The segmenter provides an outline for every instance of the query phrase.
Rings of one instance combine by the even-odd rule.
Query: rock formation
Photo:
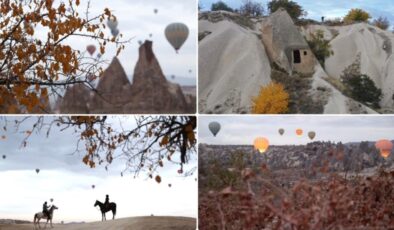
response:
[[[139,47],[139,58],[134,71],[133,84],[130,83],[124,70],[119,60],[115,57],[100,78],[97,86],[96,91],[91,91],[83,85],[78,85],[74,86],[67,91],[60,105],[60,113],[105,114],[158,113],[194,113],[196,100],[194,95],[184,95],[180,86],[167,81],[157,60],[153,52],[151,41],[147,41]]]
[[[77,84],[73,86],[72,86],[66,90],[66,92],[62,99],[60,98],[57,105],[56,106],[55,110],[59,113],[66,114],[85,114],[89,112],[88,105],[88,103],[90,99],[90,91],[85,85],[81,84]]]
[[[131,102],[126,105],[126,109],[129,109],[135,113],[193,113],[179,85],[167,81],[155,56],[152,49],[152,42],[146,41],[139,49],[139,58],[134,71],[133,83],[131,86],[130,98]]]

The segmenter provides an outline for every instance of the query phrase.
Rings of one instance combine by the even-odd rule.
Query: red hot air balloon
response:
[[[378,149],[379,149],[381,156],[385,158],[389,157],[389,156],[391,153],[393,147],[393,143],[389,140],[385,139],[381,139],[383,140],[380,140],[375,143],[375,147]]]
[[[96,46],[94,45],[88,45],[86,48],[86,49],[91,56],[94,54],[96,50]]]

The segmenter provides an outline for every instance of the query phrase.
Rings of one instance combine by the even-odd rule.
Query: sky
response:
[[[347,142],[374,141],[381,139],[385,139],[394,140],[394,116],[385,116],[381,115],[377,116],[345,116],[333,116],[327,115],[323,116],[309,115],[285,116],[281,115],[271,116],[256,116],[247,115],[243,116],[199,116],[199,128],[198,133],[199,139],[199,143],[222,145],[252,145],[256,137],[266,137],[272,145],[296,145],[305,144],[311,141],[306,134],[310,131],[315,131],[316,135],[314,141],[329,141],[347,143]],[[221,129],[215,138],[208,128],[209,122],[216,121],[221,124]],[[304,131],[304,135],[300,137],[296,136],[295,130],[300,128]],[[285,132],[282,137],[277,131],[282,127]]]
[[[32,221],[34,213],[41,211],[43,203],[53,198],[53,202],[59,209],[55,211],[55,222],[101,221],[101,214],[97,207],[93,207],[96,200],[104,201],[106,193],[110,195],[110,201],[117,203],[117,218],[136,216],[160,215],[197,217],[197,184],[195,175],[185,177],[177,173],[179,165],[164,162],[164,168],[158,172],[163,181],[159,184],[148,178],[146,173],[141,173],[139,177],[134,179],[134,174],[125,172],[123,178],[119,173],[125,169],[125,162],[116,158],[106,171],[103,165],[92,169],[88,168],[82,161],[83,154],[72,154],[76,147],[77,136],[71,128],[61,132],[55,125],[47,139],[45,132],[33,133],[25,149],[20,147],[23,139],[26,135],[25,131],[31,129],[33,122],[36,118],[33,117],[23,123],[22,127],[17,132],[13,125],[7,125],[7,131],[1,129],[0,136],[6,135],[6,139],[0,139],[0,156],[6,155],[6,159],[0,158],[0,204],[0,219],[19,219]],[[121,120],[123,128],[130,129],[136,125],[133,117],[108,117],[109,121],[117,131]],[[184,170],[188,170],[197,166],[197,156],[194,154]],[[15,117],[8,117],[7,120],[12,122]],[[4,124],[4,119],[0,119],[1,128]],[[112,218],[112,213],[107,213],[107,218]],[[47,122],[54,118],[46,117]],[[36,173],[37,167],[41,171]],[[91,185],[95,185],[94,190]]]
[[[131,0],[104,0],[96,1],[91,1],[89,13],[91,17],[98,15],[103,12],[105,8],[109,8],[117,18],[118,22],[118,27],[123,36],[124,40],[132,39],[130,44],[126,44],[126,48],[119,56],[120,61],[127,75],[131,78],[138,58],[139,41],[153,40],[153,49],[165,75],[168,77],[174,75],[180,79],[181,76],[189,84],[195,84],[197,64],[196,66],[197,34],[197,5],[196,0]],[[189,37],[181,48],[178,55],[165,38],[164,31],[167,25],[174,22],[181,22],[187,25],[189,29]],[[98,45],[98,43],[88,38],[78,37],[70,37],[65,43],[69,44],[73,49],[85,51],[87,45],[92,44]],[[101,57],[110,62],[116,53],[116,49],[115,45],[109,44],[106,49],[106,53]],[[85,14],[88,1],[81,1],[78,11],[83,18]],[[107,27],[106,32],[108,36],[112,35]],[[45,30],[41,29],[42,35],[46,35]],[[157,14],[153,13],[155,9],[159,10]],[[41,31],[36,31],[38,35]],[[148,37],[152,33],[152,38]],[[176,77],[173,81],[177,81]]]
[[[380,16],[387,17],[393,26],[394,24],[394,1],[390,0],[335,0],[337,1],[329,0],[293,0],[303,7],[308,13],[307,18],[311,18],[320,21],[322,16],[325,16],[326,19],[331,18],[341,17],[345,16],[350,9],[355,8],[360,8],[365,10],[371,14],[373,18],[377,18]],[[203,8],[204,11],[210,9],[212,3],[217,2],[217,0],[199,0],[200,4]],[[243,0],[224,0],[230,7],[235,8],[239,8]],[[258,2],[262,3],[265,9],[269,0],[259,0]]]

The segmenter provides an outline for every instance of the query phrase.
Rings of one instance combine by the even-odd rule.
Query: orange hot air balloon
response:
[[[375,147],[379,150],[382,157],[387,158],[391,153],[393,147],[393,143],[389,140],[385,139],[381,139],[383,140],[380,140],[375,143]]]
[[[301,129],[296,129],[296,135],[298,136],[302,136],[303,132],[303,130]]]
[[[267,139],[263,137],[259,137],[254,140],[254,149],[257,149],[260,153],[264,153],[268,148],[269,147],[269,143],[268,139]]]

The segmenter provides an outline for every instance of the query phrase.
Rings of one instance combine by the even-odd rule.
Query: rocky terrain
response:
[[[342,172],[360,172],[364,170],[382,166],[387,167],[393,167],[394,158],[392,153],[387,159],[382,158],[379,154],[378,150],[374,147],[374,142],[347,143],[347,144],[327,142],[313,142],[306,145],[294,145],[270,146],[266,153],[261,154],[251,146],[233,145],[224,146],[222,145],[215,145],[199,144],[199,170],[202,171],[211,165],[212,162],[218,163],[224,168],[230,168],[237,164],[240,158],[246,167],[260,167],[264,162],[272,171],[281,170],[312,171],[324,167],[329,171]]]
[[[82,114],[93,113],[97,114],[106,113],[114,114],[135,113],[195,113],[195,95],[188,93],[184,93],[180,85],[168,81],[165,77],[153,51],[151,41],[146,41],[139,47],[139,58],[134,70],[133,82],[130,83],[124,70],[118,59],[115,57],[99,79],[95,92],[84,85],[76,85],[68,89],[63,98],[59,98],[56,107],[56,112],[64,114]]]
[[[320,24],[295,25],[285,10],[280,10],[266,17],[249,17],[224,11],[200,12],[199,18],[199,109],[201,113],[251,113],[251,98],[257,95],[260,87],[265,86],[273,80],[283,84],[290,95],[289,113],[324,113],[328,114],[349,113],[392,113],[394,109],[394,102],[393,98],[394,90],[394,65],[392,52],[393,34],[368,24],[362,23],[343,26],[331,26]],[[380,110],[352,99],[341,89],[340,78],[344,69],[351,65],[356,61],[360,57],[360,73],[368,75],[383,94],[379,104]],[[307,74],[300,73],[292,64],[292,58],[289,49],[301,48],[309,51],[308,45],[303,46],[317,30],[323,31],[325,39],[329,41],[333,51],[333,55],[326,59],[323,67],[317,60],[307,62],[302,68],[312,70]],[[299,83],[297,87],[289,84]],[[297,104],[300,99],[304,101]]]

